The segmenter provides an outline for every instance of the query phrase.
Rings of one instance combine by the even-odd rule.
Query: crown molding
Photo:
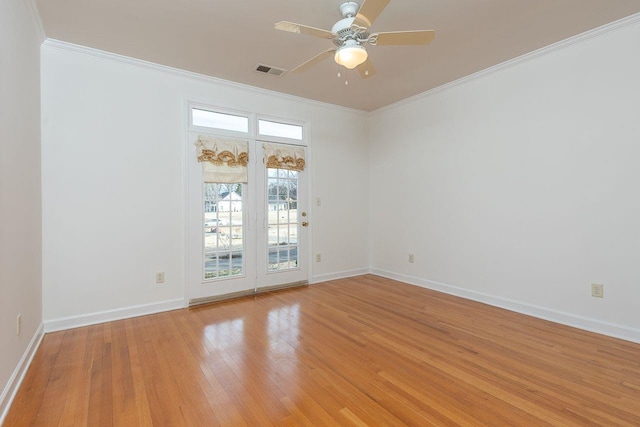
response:
[[[401,100],[375,110],[371,111],[371,115],[393,109],[428,97],[440,92],[469,82],[529,61],[542,56],[547,55],[594,38],[600,37],[608,33],[620,30],[628,26],[640,23],[640,12],[621,19],[560,41],[488,68],[453,81],[413,96]]]
[[[35,0],[23,0],[23,2],[31,19],[33,25],[37,35],[38,39],[41,44],[46,40],[46,35],[38,9]]]
[[[124,63],[206,83],[222,85],[282,99],[355,114],[372,117],[378,113],[394,109],[403,105],[412,103],[440,92],[509,68],[534,59],[612,32],[640,22],[640,13],[632,15],[555,43],[496,65],[445,84],[372,111],[366,111],[314,100],[245,84],[235,82],[138,59],[54,39],[46,38],[34,0],[23,0],[29,11],[37,31],[44,41],[43,45],[50,47]]]
[[[222,85],[273,97],[276,97],[284,100],[304,103],[318,107],[328,108],[334,111],[338,110],[364,116],[368,116],[368,112],[356,109],[314,100],[245,84],[235,82],[180,69],[105,51],[80,45],[70,43],[54,39],[48,38],[44,41],[43,46],[56,49],[63,50],[108,60],[123,63],[137,67],[144,68],[175,76],[203,82],[210,84]]]

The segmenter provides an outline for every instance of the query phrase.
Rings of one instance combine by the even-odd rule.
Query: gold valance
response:
[[[242,140],[227,138],[213,137],[200,135],[195,142],[198,161],[202,163],[203,167],[203,176],[204,182],[211,183],[247,183],[248,179],[247,170],[248,158],[248,142]]]
[[[265,155],[265,163],[267,167],[299,171],[303,171],[305,167],[305,148],[300,146],[288,145],[282,144],[264,143],[263,147]]]

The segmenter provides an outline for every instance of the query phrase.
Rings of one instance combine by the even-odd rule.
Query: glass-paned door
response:
[[[264,288],[280,286],[306,281],[308,277],[306,248],[309,218],[306,209],[306,172],[268,166],[262,142],[248,139],[248,178],[246,183],[204,182],[202,167],[197,160],[195,149],[190,147],[188,170],[188,214],[189,220],[188,235],[188,267],[189,299],[193,302],[219,296]],[[202,137],[202,133],[189,132],[190,144]]]
[[[265,177],[260,187],[264,194],[262,198],[262,210],[264,230],[258,237],[258,263],[263,270],[259,277],[260,281],[265,287],[285,285],[300,282],[307,280],[307,262],[306,245],[308,232],[309,218],[306,205],[306,170],[292,170],[287,168],[270,165],[265,161],[264,169],[260,171],[260,176]]]
[[[247,167],[247,176],[240,179],[247,182],[217,182],[211,178],[216,174],[206,172],[201,160],[208,160],[212,164],[235,157],[226,152],[228,147],[239,141],[247,150],[250,160],[255,144],[248,139],[232,138],[199,132],[189,132],[188,179],[188,246],[187,250],[188,286],[189,301],[194,302],[221,295],[248,291],[255,288],[256,270],[256,238],[255,215],[255,191],[251,182],[255,180],[255,168]],[[197,141],[207,141],[208,145],[198,150]]]

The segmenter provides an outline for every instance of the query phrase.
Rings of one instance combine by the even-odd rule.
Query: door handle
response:
[[[304,227],[306,227],[310,224],[306,221],[304,221],[300,224]]]

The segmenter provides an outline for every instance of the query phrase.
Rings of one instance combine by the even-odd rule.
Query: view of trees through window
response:
[[[243,257],[243,184],[237,183],[230,184],[212,183],[204,183],[204,279],[210,279],[242,275],[244,270]]]
[[[298,267],[298,172],[273,168],[268,168],[268,182],[267,186],[268,200],[268,271],[281,271]]]
[[[204,196],[204,279],[213,279],[225,277],[239,276],[244,274],[244,245],[243,232],[244,184],[205,183],[203,188]],[[268,271],[281,271],[298,267],[298,172],[280,169],[268,168],[267,173],[267,204],[266,208],[268,232],[267,244],[268,258]]]

